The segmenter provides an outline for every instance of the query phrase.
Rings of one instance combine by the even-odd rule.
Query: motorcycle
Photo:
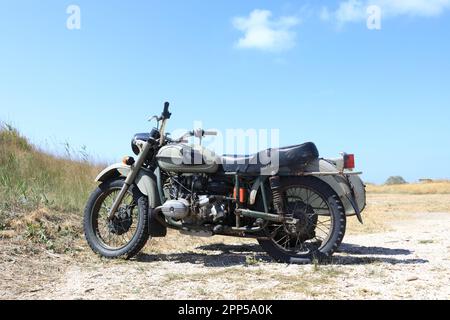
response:
[[[310,263],[315,260],[322,261],[330,258],[339,247],[345,235],[347,217],[356,216],[362,224],[361,214],[366,205],[365,185],[359,177],[362,172],[355,172],[355,155],[343,153],[336,159],[321,158],[315,144],[310,142],[283,148],[265,150],[250,156],[218,156],[200,145],[187,144],[188,138],[195,137],[201,139],[218,133],[200,129],[188,132],[179,139],[173,139],[165,132],[167,121],[171,118],[169,103],[165,103],[163,114],[150,118],[158,123],[149,133],[136,134],[132,140],[131,147],[137,158],[127,156],[122,161],[103,170],[95,180],[101,184],[92,193],[85,208],[84,226],[85,236],[89,245],[95,253],[107,258],[132,258],[142,250],[151,237],[166,237],[168,229],[175,229],[185,235],[207,237],[218,235],[256,239],[264,250],[276,261],[286,263]],[[261,159],[277,156],[276,169]]]

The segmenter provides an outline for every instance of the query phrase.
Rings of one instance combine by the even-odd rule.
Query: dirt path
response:
[[[181,247],[179,241],[184,241],[187,249],[180,251],[169,248],[161,253],[153,253],[151,246],[135,261],[105,261],[94,257],[81,263],[66,257],[48,257],[49,269],[42,273],[50,278],[33,287],[24,286],[22,291],[2,285],[1,298],[60,299],[241,299],[249,298],[264,299],[400,299],[408,298],[421,299],[450,299],[450,213],[409,213],[398,220],[389,222],[390,230],[382,233],[348,235],[332,266],[311,266],[273,264],[253,241],[240,242],[235,239],[216,239],[195,243],[193,238],[172,236],[167,241],[177,242],[173,247]]]

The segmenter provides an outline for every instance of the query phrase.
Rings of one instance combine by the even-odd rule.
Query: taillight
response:
[[[354,154],[345,154],[344,157],[344,168],[347,169],[354,169],[355,167],[355,158]]]

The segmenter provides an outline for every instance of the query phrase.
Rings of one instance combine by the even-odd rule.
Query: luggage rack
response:
[[[296,174],[295,173],[292,175],[299,176],[322,176],[341,175],[360,175],[364,173],[362,172],[354,172],[350,171],[346,172],[344,171],[338,172],[340,171],[336,171],[334,172],[304,172]]]

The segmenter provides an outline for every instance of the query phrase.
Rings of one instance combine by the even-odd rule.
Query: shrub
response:
[[[406,180],[403,177],[399,176],[391,176],[393,177],[389,177],[385,183],[387,185],[396,185],[407,184]]]

